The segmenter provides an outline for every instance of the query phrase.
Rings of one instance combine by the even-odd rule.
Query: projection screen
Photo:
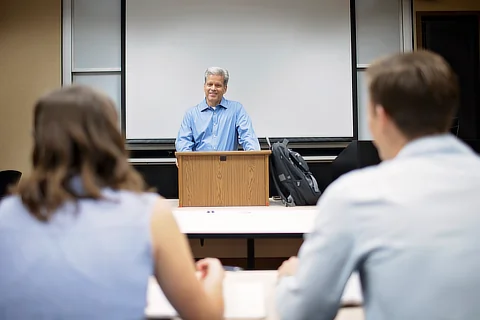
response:
[[[203,100],[204,71],[211,66],[225,67],[231,74],[225,98],[241,102],[252,119],[255,131],[259,137],[294,138],[340,138],[353,136],[352,66],[352,51],[349,0],[239,0],[126,0],[126,139],[172,139],[176,136],[185,111]]]

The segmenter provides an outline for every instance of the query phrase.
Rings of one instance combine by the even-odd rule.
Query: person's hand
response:
[[[288,276],[292,276],[296,273],[298,266],[298,258],[296,257],[290,257],[290,258],[282,263],[278,270],[278,277]]]
[[[223,267],[221,263],[218,259],[214,258],[206,258],[199,260],[196,264],[196,268],[199,274],[199,280],[203,282],[207,285],[222,285],[225,274]]]

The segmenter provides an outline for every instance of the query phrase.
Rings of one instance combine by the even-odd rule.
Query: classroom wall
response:
[[[13,169],[28,173],[30,162],[32,111],[35,100],[45,92],[61,85],[61,0],[1,0],[0,5],[0,147],[0,170]]]

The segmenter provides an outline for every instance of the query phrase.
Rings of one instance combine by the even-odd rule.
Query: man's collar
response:
[[[400,151],[395,158],[400,158],[414,156],[421,154],[448,153],[467,153],[472,152],[470,148],[465,144],[449,133],[441,134],[430,135],[418,138],[411,141],[406,144]]]
[[[206,98],[204,98],[202,102],[199,105],[199,106],[200,111],[204,111],[211,107],[209,107],[206,101]],[[228,103],[227,101],[223,96],[222,99],[218,105],[216,105],[222,107],[226,109],[228,108]]]

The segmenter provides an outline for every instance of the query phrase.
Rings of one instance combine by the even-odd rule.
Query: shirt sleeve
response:
[[[351,221],[348,217],[349,206],[345,196],[341,194],[339,188],[332,190],[327,190],[321,198],[318,204],[318,213],[312,232],[305,236],[305,240],[298,253],[298,269],[294,276],[281,278],[276,289],[276,304],[280,319],[308,319],[329,320],[334,319],[341,304],[341,299],[345,286],[357,263],[354,252],[354,240]]]
[[[242,105],[240,105],[237,115],[236,124],[236,128],[239,138],[239,142],[242,146],[244,150],[249,151],[260,150],[260,145],[257,137],[254,131],[252,123],[250,118],[246,111]]]
[[[188,151],[192,151],[193,149],[194,144],[193,137],[193,132],[191,126],[191,118],[189,113],[187,112],[184,117],[181,124],[175,143],[176,151],[181,152]]]

